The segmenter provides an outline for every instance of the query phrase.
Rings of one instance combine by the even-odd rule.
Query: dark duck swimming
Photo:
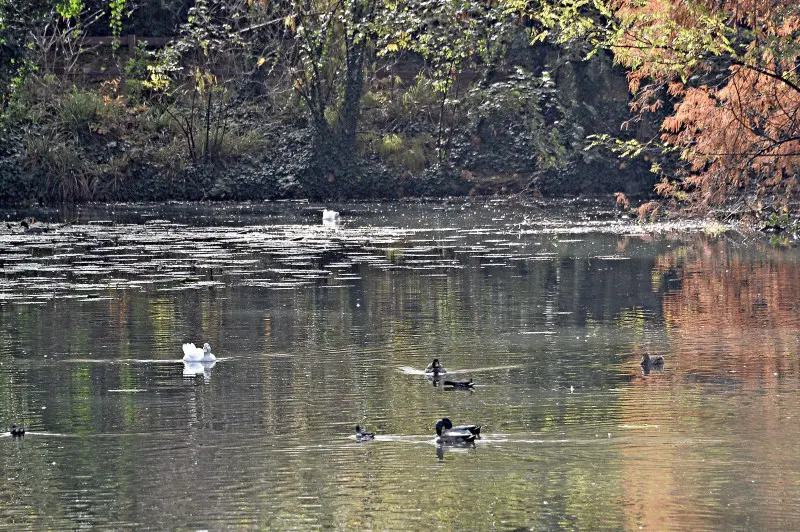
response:
[[[474,385],[472,379],[467,380],[445,380],[444,383],[445,386],[450,386],[454,388],[458,388],[471,389]]]
[[[437,436],[435,440],[437,444],[464,444],[473,443],[480,433],[480,426],[474,425],[465,425],[453,427],[452,422],[447,418],[442,418],[436,422],[436,432]]]
[[[355,425],[355,437],[357,442],[359,442],[371,440],[375,437],[374,433],[366,432],[361,429],[360,425]]]
[[[644,368],[662,367],[664,364],[664,357],[660,355],[652,355],[645,353],[641,355],[640,365]]]
[[[443,374],[447,373],[446,369],[440,364],[438,358],[434,358],[432,362],[425,368],[425,373],[430,374],[436,375]]]

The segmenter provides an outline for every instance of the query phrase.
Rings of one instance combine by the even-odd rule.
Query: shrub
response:
[[[62,134],[55,133],[48,135],[28,134],[25,144],[26,153],[25,158],[27,166],[34,175],[38,174],[44,177],[45,184],[41,196],[47,199],[65,202],[85,201],[91,199],[91,168],[84,160],[79,149],[74,140]]]
[[[435,141],[430,134],[422,134],[414,136],[409,136],[397,134],[388,134],[383,136],[371,135],[365,135],[361,136],[362,152],[367,153],[375,153],[388,165],[415,173],[419,173],[423,171],[431,160],[435,159],[434,145]]]
[[[56,109],[58,125],[66,131],[83,136],[87,136],[101,127],[98,121],[98,112],[101,112],[104,105],[103,97],[94,91],[79,90],[74,88],[61,99],[56,101]]]

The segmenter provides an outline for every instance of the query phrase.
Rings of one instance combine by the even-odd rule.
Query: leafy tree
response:
[[[289,5],[289,13],[286,18],[286,28],[295,39],[296,47],[291,66],[295,90],[308,109],[315,134],[315,150],[318,169],[333,174],[348,170],[356,153],[356,135],[364,83],[364,66],[369,50],[371,32],[380,0],[327,0],[312,2],[292,0]]]
[[[465,70],[472,69],[483,73],[477,76],[487,83],[498,63],[502,61],[513,28],[504,17],[502,9],[496,4],[469,0],[438,0],[430,1],[408,0],[392,0],[382,12],[379,21],[381,55],[393,55],[409,52],[417,54],[424,59],[426,67],[421,74],[432,81],[433,88],[439,97],[439,104],[436,137],[436,149],[440,160],[446,159],[450,137],[448,133],[448,112],[452,116],[456,111],[464,94],[459,84]]]
[[[52,3],[40,0],[35,0],[19,2],[14,0],[0,0],[0,102],[4,111],[13,88],[13,83],[22,74],[33,67],[28,57],[30,49],[29,44],[30,40],[29,31],[36,25],[43,25],[52,12]]]
[[[193,8],[189,9],[187,20],[180,28],[180,35],[160,53],[159,63],[150,67],[151,74],[146,86],[154,90],[160,106],[175,122],[183,135],[190,160],[194,162],[218,159],[222,155],[223,143],[230,127],[230,108],[236,74],[237,54],[245,53],[246,47],[240,33],[233,26],[243,5],[212,0],[198,0]]]
[[[771,191],[783,196],[782,202],[797,194],[800,162],[800,7],[794,0],[756,0],[746,3],[734,0],[689,0],[677,3],[664,0],[564,0],[535,9],[541,29],[538,38],[554,35],[562,42],[581,36],[596,48],[610,48],[616,61],[629,69],[629,84],[633,97],[631,107],[640,117],[649,112],[664,112],[660,135],[644,144],[636,142],[615,143],[624,155],[644,153],[648,148],[677,153],[684,164],[676,175],[665,175],[657,190],[663,194],[690,199],[702,206],[724,203],[734,193],[751,190],[761,195]],[[531,4],[509,0],[510,8],[531,10]],[[662,171],[656,163],[653,170]]]

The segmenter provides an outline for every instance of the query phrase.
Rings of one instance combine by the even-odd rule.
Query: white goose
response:
[[[192,343],[186,343],[182,345],[184,354],[183,361],[186,362],[211,362],[216,360],[216,358],[211,352],[211,348],[209,343],[205,343],[202,349],[198,348]]]

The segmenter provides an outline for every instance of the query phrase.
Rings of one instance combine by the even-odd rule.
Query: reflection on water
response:
[[[183,361],[183,376],[192,378],[198,376],[203,377],[205,383],[211,383],[211,370],[216,365],[216,361],[206,362],[191,362]]]
[[[26,528],[124,528],[417,529],[455,526],[471,529],[795,529],[800,511],[800,459],[797,454],[800,371],[800,253],[663,225],[646,229],[617,220],[597,206],[559,205],[563,212],[491,202],[484,204],[339,205],[336,227],[321,225],[321,207],[302,204],[144,207],[124,206],[69,214],[77,222],[59,227],[57,213],[38,213],[51,230],[30,235],[14,227],[0,232],[0,429],[22,421],[29,430],[24,438],[0,437],[0,524]],[[468,449],[435,446],[435,421],[445,415],[459,424],[483,424],[482,438]],[[431,385],[423,370],[436,356],[456,381],[474,379],[471,391]],[[210,341],[219,359],[210,365],[182,363],[182,343]],[[664,367],[642,371],[641,354],[664,354]],[[377,436],[357,444],[352,432],[357,423]]]

